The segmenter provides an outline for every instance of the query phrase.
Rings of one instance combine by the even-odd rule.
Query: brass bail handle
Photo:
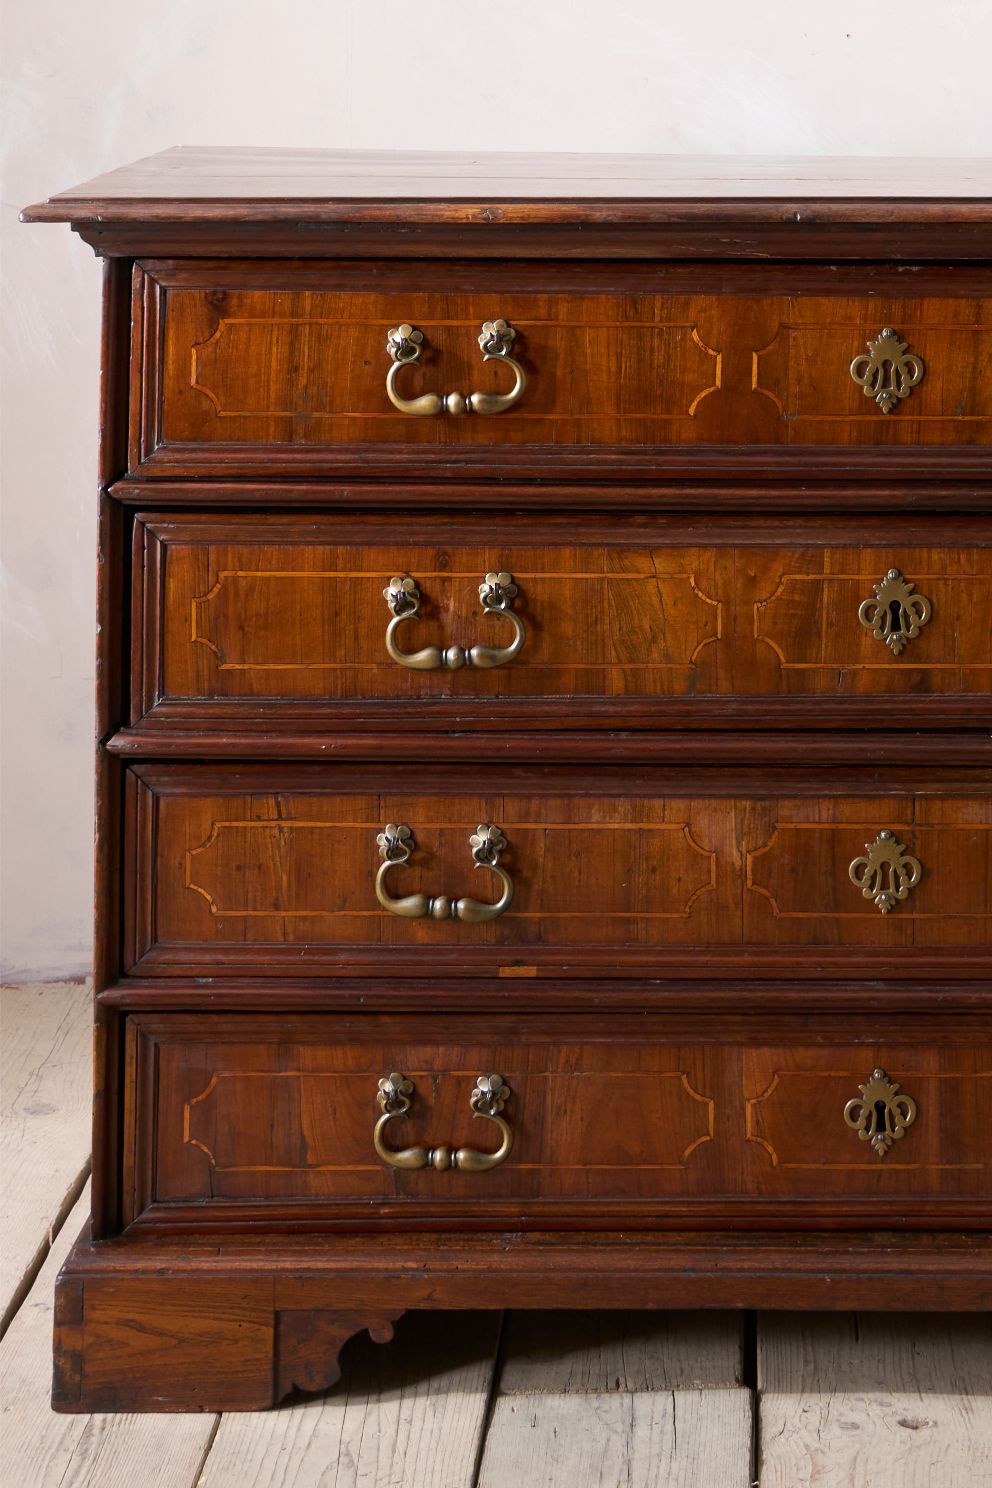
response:
[[[434,416],[444,413],[460,415],[472,412],[485,415],[493,415],[506,412],[518,402],[526,389],[526,375],[521,365],[510,353],[517,332],[503,317],[483,323],[478,339],[484,361],[498,360],[513,370],[514,382],[509,392],[502,394],[474,392],[466,396],[458,391],[442,395],[427,392],[414,399],[403,398],[396,387],[401,368],[417,363],[425,344],[424,332],[410,323],[403,323],[387,332],[387,351],[393,361],[386,378],[386,392],[393,406],[403,413],[415,416]]]
[[[390,1122],[405,1115],[410,1110],[415,1085],[403,1073],[394,1072],[379,1081],[377,1100],[381,1113],[374,1126],[373,1143],[377,1156],[389,1166],[409,1170],[419,1170],[430,1167],[438,1171],[455,1170],[470,1172],[484,1172],[501,1164],[510,1153],[513,1142],[512,1130],[501,1113],[511,1091],[500,1075],[493,1073],[478,1076],[470,1097],[473,1118],[482,1117],[494,1123],[501,1133],[501,1144],[495,1152],[489,1153],[466,1147],[455,1149],[445,1146],[430,1148],[416,1145],[395,1151],[385,1145],[385,1130]]]
[[[478,923],[495,919],[505,912],[513,899],[513,883],[498,859],[508,843],[499,828],[489,824],[480,824],[469,840],[475,867],[487,869],[497,877],[502,887],[500,898],[492,904],[465,897],[455,900],[445,895],[433,897],[422,892],[395,899],[389,894],[386,881],[391,870],[407,862],[415,846],[411,828],[405,824],[388,824],[377,839],[382,861],[376,876],[375,891],[379,904],[389,912],[400,917],[414,919],[429,917],[436,920],[454,919],[470,923]]]
[[[513,637],[509,645],[500,648],[478,644],[467,648],[457,645],[447,647],[429,646],[413,653],[402,652],[397,645],[397,632],[403,623],[416,617],[420,610],[421,594],[415,580],[408,574],[393,576],[382,593],[393,616],[386,629],[386,649],[391,659],[399,665],[416,670],[459,669],[466,666],[482,669],[490,669],[507,664],[521,652],[526,634],[524,624],[512,607],[519,590],[511,572],[488,572],[478,588],[483,614],[506,617],[513,629]]]

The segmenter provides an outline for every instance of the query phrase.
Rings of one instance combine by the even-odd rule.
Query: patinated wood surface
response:
[[[879,210],[901,200],[907,213],[923,214],[927,198],[981,201],[992,196],[992,167],[983,159],[843,157],[794,158],[590,153],[480,153],[187,146],[163,150],[58,194],[46,205],[28,209],[29,220],[68,220],[86,204],[109,210],[168,208],[188,219],[211,214],[237,220],[236,207],[249,203],[261,215],[270,204],[285,203],[298,213],[300,201],[329,210],[334,202],[393,198],[404,203],[435,198],[437,214],[464,199],[545,199],[549,214],[580,200],[584,214],[594,211],[595,199],[707,201],[718,207],[727,199],[864,199]]]
[[[709,1225],[817,1210],[836,1219],[924,1218],[936,1198],[963,1223],[987,1221],[992,1171],[985,1135],[992,1119],[992,1051],[971,1041],[931,1043],[937,1028],[917,1025],[917,1043],[897,1043],[877,1021],[847,1025],[864,1043],[829,1042],[805,1049],[801,1022],[781,1018],[770,1024],[766,1042],[742,1041],[739,1020],[719,1033],[698,1020],[614,1018],[608,1035],[595,1018],[434,1018],[431,1042],[417,1019],[174,1015],[133,1017],[126,1113],[128,1215],[173,1225],[207,1213],[237,1221],[249,1214],[290,1221],[294,1212],[325,1220],[374,1222],[369,1201],[378,1201],[383,1220],[497,1225],[514,1215],[527,1225],[618,1222],[669,1225],[695,1213]],[[425,1154],[436,1147],[494,1153],[502,1141],[492,1122],[475,1117],[471,1099],[476,1080],[494,1070],[510,1088],[503,1116],[512,1131],[512,1149],[499,1165],[485,1172],[433,1171]],[[875,1147],[844,1116],[877,1067],[912,1106],[909,1124]],[[371,1148],[379,1082],[395,1069],[410,1081],[409,1110],[391,1119],[382,1138],[388,1150],[424,1149],[420,1171],[391,1166]]]
[[[758,268],[723,277],[703,268],[666,275],[650,268],[576,273],[553,267],[372,266],[369,290],[356,291],[351,271],[318,265],[276,270],[248,262],[224,268],[151,264],[137,281],[133,403],[145,416],[134,428],[132,463],[210,456],[212,446],[238,445],[298,452],[330,446],[492,446],[617,447],[703,445],[968,445],[990,441],[992,406],[981,372],[992,342],[992,321],[981,274],[932,276],[909,292],[896,280],[807,270],[800,292],[793,277]],[[512,409],[494,416],[414,416],[398,411],[386,395],[387,331],[408,322],[424,333],[420,357],[397,381],[399,395],[507,392],[514,381],[497,356],[484,363],[478,340],[483,326],[501,316],[517,331],[512,351],[527,373],[527,388]],[[851,364],[887,326],[897,331],[907,352],[922,359],[923,379],[886,414],[851,376]]]
[[[129,963],[182,970],[192,950],[215,968],[273,967],[291,955],[295,972],[363,964],[385,971],[405,954],[419,952],[424,975],[458,952],[495,972],[511,948],[550,973],[555,954],[588,955],[588,966],[619,968],[597,948],[625,947],[630,972],[644,965],[648,947],[828,947],[858,975],[862,947],[875,950],[987,947],[992,916],[992,801],[986,772],[945,777],[904,772],[890,784],[876,771],[810,771],[802,795],[779,796],[781,775],[600,768],[593,779],[581,769],[508,767],[487,772],[487,790],[473,789],[479,774],[472,766],[419,766],[413,786],[407,767],[339,765],[208,768],[186,765],[141,767],[130,773],[127,840],[135,873],[127,917]],[[498,827],[508,843],[500,859],[514,886],[507,911],[486,923],[399,917],[376,900],[375,879],[382,862],[378,839],[388,824],[408,824],[413,834],[409,860],[391,867],[383,884],[392,900],[418,892],[494,902],[501,890],[493,875],[473,862],[470,840],[481,823]],[[919,866],[915,881],[885,914],[849,872],[884,830]]]
[[[992,678],[992,524],[980,521],[879,524],[876,520],[789,523],[789,543],[768,522],[725,522],[700,546],[697,527],[671,520],[501,518],[488,522],[484,544],[471,518],[367,519],[255,517],[140,519],[136,532],[133,719],[158,707],[182,726],[253,721],[261,708],[272,726],[323,707],[334,718],[343,702],[382,715],[386,698],[401,702],[403,720],[417,719],[420,705],[502,699],[557,706],[563,724],[600,702],[622,719],[628,699],[755,698],[753,717],[767,722],[776,697],[877,698],[880,721],[891,695],[986,695]],[[431,646],[508,646],[513,633],[506,619],[484,613],[479,587],[491,571],[511,572],[518,591],[511,604],[527,630],[519,656],[495,669],[410,670],[388,656],[384,634],[393,614],[383,595],[393,576],[412,576],[420,593],[420,612],[397,630],[397,644],[406,654]],[[929,607],[915,634],[896,650],[858,617],[894,567]],[[925,533],[947,546],[924,546]]]

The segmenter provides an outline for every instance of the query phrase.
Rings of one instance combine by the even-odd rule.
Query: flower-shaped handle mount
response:
[[[495,875],[501,884],[501,895],[495,903],[487,903],[468,897],[454,899],[446,895],[432,896],[419,892],[399,898],[392,897],[388,891],[387,877],[391,869],[407,862],[415,846],[412,831],[408,825],[389,823],[377,837],[381,863],[376,875],[375,890],[379,904],[390,913],[403,918],[417,919],[427,917],[438,921],[452,919],[468,923],[478,923],[496,919],[506,911],[513,899],[513,882],[498,859],[508,844],[500,829],[488,823],[481,823],[469,839],[475,868],[486,868]]]
[[[393,616],[387,625],[385,641],[387,653],[394,662],[408,669],[419,670],[458,670],[464,667],[486,670],[505,665],[519,655],[526,637],[525,625],[511,607],[519,591],[512,574],[507,571],[488,572],[479,587],[480,600],[484,614],[505,617],[513,629],[513,637],[506,647],[495,647],[476,644],[468,648],[458,645],[446,647],[428,646],[412,653],[402,651],[396,642],[400,625],[418,616],[422,597],[417,582],[408,574],[393,576],[382,593]]]
[[[373,1144],[377,1155],[388,1166],[409,1170],[432,1168],[438,1171],[456,1170],[471,1172],[487,1171],[501,1164],[510,1153],[513,1142],[512,1130],[501,1113],[512,1092],[500,1075],[493,1073],[478,1076],[469,1101],[473,1117],[483,1117],[496,1125],[501,1135],[500,1145],[495,1152],[489,1153],[466,1147],[456,1149],[446,1146],[431,1148],[419,1145],[397,1150],[385,1146],[385,1131],[391,1121],[406,1114],[410,1109],[414,1092],[413,1083],[403,1073],[395,1072],[379,1080],[377,1099],[381,1112],[373,1130]]]
[[[514,373],[514,384],[506,394],[475,392],[466,395],[458,391],[445,394],[426,393],[411,399],[405,398],[398,392],[397,381],[402,368],[418,362],[426,344],[423,330],[405,321],[387,332],[386,347],[392,363],[386,378],[386,391],[391,403],[402,413],[415,416],[434,416],[444,413],[458,416],[470,413],[493,415],[506,412],[518,402],[526,389],[526,375],[522,366],[510,353],[517,333],[504,317],[484,322],[478,339],[484,361],[497,360],[508,366]]]

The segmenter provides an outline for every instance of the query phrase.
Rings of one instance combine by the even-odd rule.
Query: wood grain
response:
[[[92,1000],[89,988],[79,983],[7,986],[1,991],[3,1032],[0,1083],[3,1092],[0,1134],[4,1183],[7,1190],[0,1241],[3,1330],[21,1304],[67,1214],[73,1208],[87,1177],[90,1147],[90,1057]]]
[[[53,1296],[57,1274],[89,1212],[88,1190],[70,1214],[34,1284],[29,1300],[14,1319],[0,1346],[0,1376],[5,1404],[4,1467],[10,1481],[31,1484],[33,1488],[128,1488],[139,1483],[150,1488],[194,1488],[216,1424],[213,1415],[53,1416],[50,1403]]]
[[[949,696],[986,694],[992,685],[992,527],[986,522],[943,524],[948,536],[968,538],[977,546],[920,547],[916,524],[890,524],[884,541],[871,521],[789,524],[806,547],[777,542],[769,523],[740,522],[709,535],[706,546],[690,545],[699,528],[660,518],[623,526],[598,517],[569,522],[505,517],[487,523],[487,546],[470,543],[478,525],[470,518],[356,519],[239,517],[139,518],[135,534],[134,721],[163,707],[170,723],[235,725],[264,718],[274,728],[318,715],[372,718],[395,699],[410,725],[446,701],[461,708],[476,699],[532,703],[531,711],[573,721],[576,708],[602,705],[603,719],[665,722],[664,699],[755,698],[754,717],[771,723],[775,697],[883,698],[937,694],[936,720]],[[512,571],[520,592],[513,605],[528,629],[523,650],[513,663],[493,670],[411,672],[388,658],[383,635],[391,615],[382,594],[394,574],[412,573],[422,594],[421,614],[403,625],[400,646],[501,644],[511,636],[508,624],[482,614],[478,586],[487,571]],[[932,619],[897,656],[859,623],[858,610],[890,568],[898,567],[932,603]],[[654,717],[626,707],[634,699],[658,700]],[[939,539],[942,523],[922,527]]]
[[[479,1482],[500,1482],[504,1467],[523,1482],[635,1483],[656,1451],[668,1458],[662,1481],[718,1484],[749,1483],[751,1394],[741,1387],[741,1320],[735,1315],[637,1312],[553,1312],[507,1313],[501,1348],[502,1368]]]
[[[908,1488],[957,1488],[958,1484],[983,1482],[992,1475],[992,1429],[987,1404],[992,1384],[992,1335],[987,1317],[950,1321],[942,1318],[890,1317],[861,1313],[834,1317],[763,1315],[759,1321],[758,1360],[762,1488],[844,1488],[855,1482],[869,1488],[895,1482]]]
[[[744,1293],[759,1306],[848,1308],[869,1305],[936,1311],[986,1308],[992,1300],[992,1271],[987,1236],[934,1229],[922,1236],[861,1228],[848,1237],[810,1228],[802,1233],[715,1233],[553,1235],[512,1231],[458,1235],[384,1231],[371,1246],[367,1235],[280,1234],[257,1224],[249,1236],[187,1233],[172,1242],[150,1234],[76,1246],[59,1281],[55,1403],[59,1410],[204,1409],[205,1391],[226,1409],[258,1409],[278,1398],[275,1356],[281,1313],[305,1311],[346,1322],[351,1333],[401,1309],[536,1307],[556,1303],[594,1308],[623,1306],[634,1288],[643,1308],[735,1307]],[[320,1356],[333,1365],[333,1350]]]
[[[747,1391],[705,1390],[692,1392],[587,1394],[582,1396],[508,1395],[498,1399],[487,1436],[479,1479],[480,1488],[499,1488],[508,1482],[566,1488],[579,1483],[610,1488],[649,1488],[662,1482],[675,1488],[750,1488],[751,1405]]]
[[[992,172],[982,159],[726,157],[602,153],[422,152],[200,146],[166,149],[60,193],[46,203],[25,210],[24,221],[67,221],[98,213],[143,221],[167,212],[177,218],[238,221],[246,205],[259,216],[300,214],[301,203],[323,216],[345,215],[344,205],[386,201],[434,203],[434,217],[457,215],[460,202],[498,200],[505,215],[516,198],[541,204],[544,216],[566,219],[577,206],[584,220],[596,220],[596,200],[643,211],[646,203],[709,204],[713,212],[751,197],[771,215],[774,204],[788,200],[864,201],[865,220],[900,210],[913,221],[927,214],[927,199],[939,199],[956,219],[986,220],[982,209],[992,195]]]
[[[622,973],[606,947],[836,947],[854,973],[860,949],[986,947],[992,911],[992,807],[986,771],[928,787],[924,770],[882,783],[881,772],[813,772],[802,795],[782,798],[778,778],[756,772],[724,776],[621,766],[599,772],[595,789],[581,768],[505,766],[488,772],[485,793],[465,788],[478,778],[473,766],[420,766],[413,791],[402,768],[341,765],[291,767],[140,766],[130,772],[127,844],[135,878],[128,902],[128,964],[180,971],[194,950],[202,965],[346,969],[359,952],[383,972],[409,950],[427,964],[458,950],[494,972],[511,951],[550,972],[554,954],[586,953]],[[377,837],[389,821],[411,825],[416,847],[409,862],[392,870],[390,892],[496,897],[473,866],[468,840],[480,821],[499,825],[509,844],[502,860],[514,883],[514,899],[502,917],[484,924],[399,919],[376,903]],[[848,866],[882,830],[891,830],[925,867],[920,883],[886,916],[850,880]]]
[[[631,1310],[611,1312],[512,1312],[506,1315],[503,1333],[499,1387],[500,1395],[579,1394],[685,1391],[734,1388],[742,1384],[742,1318],[737,1314],[669,1312],[655,1313]]]
[[[199,1015],[132,1016],[126,1114],[128,1218],[170,1225],[246,1215],[336,1221],[468,1224],[586,1222],[670,1223],[677,1212],[713,1222],[772,1209],[779,1219],[818,1206],[835,1216],[926,1216],[926,1197],[945,1199],[950,1215],[987,1217],[992,1175],[984,1139],[992,1112],[992,1054],[985,1040],[927,1046],[925,1033],[908,1020],[901,1035],[870,1022],[861,1029],[866,1046],[840,1042],[841,1029],[814,1050],[802,1047],[802,1023],[777,1023],[788,1044],[677,1019],[613,1018],[607,1031],[596,1019],[520,1017],[417,1019]],[[513,1150],[501,1165],[483,1174],[388,1168],[371,1147],[378,1081],[393,1069],[413,1083],[410,1111],[390,1124],[385,1145],[495,1149],[500,1136],[472,1116],[469,1098],[477,1076],[497,1070],[512,1091],[504,1115],[513,1130]],[[844,1108],[878,1066],[917,1103],[917,1119],[892,1151],[880,1158],[844,1120]]]
[[[830,273],[803,292],[776,293],[766,274],[741,291],[702,269],[674,282],[632,268],[599,289],[585,275],[580,291],[541,266],[470,270],[471,292],[459,292],[459,266],[382,266],[372,290],[355,291],[354,276],[332,267],[274,273],[247,262],[224,269],[145,266],[145,360],[131,397],[141,398],[146,414],[131,465],[229,445],[306,449],[339,445],[478,446],[635,447],[641,445],[963,445],[989,442],[992,412],[979,372],[992,340],[987,299],[930,294],[862,293]],[[386,331],[408,321],[424,331],[426,349],[417,365],[404,370],[406,398],[428,391],[506,391],[506,369],[478,354],[479,328],[497,315],[509,319],[519,334],[513,350],[528,371],[528,387],[519,405],[497,417],[412,417],[395,411],[386,394]],[[893,326],[924,361],[927,375],[895,413],[883,415],[852,380],[849,364],[884,326]]]
[[[298,1398],[280,1412],[224,1415],[197,1488],[229,1488],[236,1483],[279,1483],[281,1488],[351,1488],[367,1484],[397,1488],[421,1482],[436,1488],[463,1488],[472,1481],[487,1422],[487,1408],[495,1369],[500,1313],[467,1312],[442,1319],[431,1313],[411,1314],[399,1323],[394,1341],[384,1346],[362,1337],[349,1349],[343,1380],[333,1392],[310,1399]]]

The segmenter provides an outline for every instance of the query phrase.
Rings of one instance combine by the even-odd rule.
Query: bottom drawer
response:
[[[991,1220],[992,1042],[976,1025],[920,1019],[819,1019],[815,1034],[806,1019],[778,1017],[757,1020],[640,1016],[419,1017],[183,1014],[137,1014],[128,1019],[124,1222],[189,1225],[266,1221],[320,1226],[679,1226],[847,1221],[877,1229],[909,1223],[973,1224]]]

